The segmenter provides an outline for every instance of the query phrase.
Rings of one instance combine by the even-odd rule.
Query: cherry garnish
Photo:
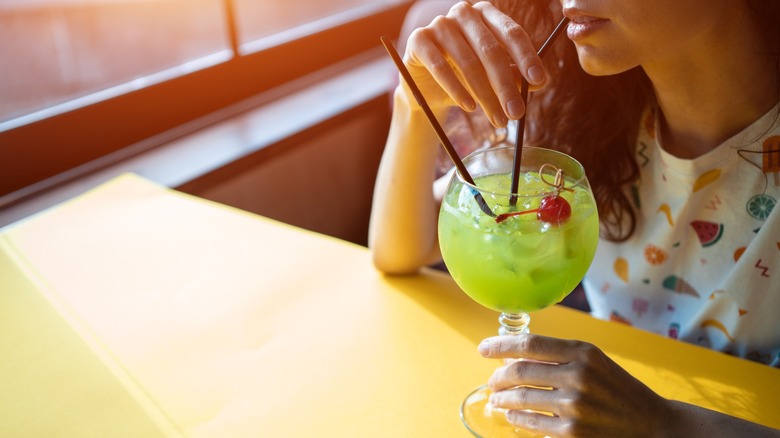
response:
[[[500,223],[512,216],[516,216],[536,212],[538,220],[549,223],[559,223],[564,221],[571,216],[571,207],[567,200],[556,194],[546,196],[540,201],[540,208],[523,211],[505,213],[498,215],[495,219],[496,223]]]
[[[537,213],[537,218],[545,222],[560,222],[568,219],[571,215],[571,206],[563,197],[556,195],[550,195],[542,199],[539,210]]]
[[[571,215],[571,206],[564,198],[559,196],[559,191],[564,190],[573,191],[572,189],[564,187],[564,177],[563,170],[556,167],[548,163],[544,163],[539,170],[539,179],[546,184],[553,187],[555,190],[553,194],[545,196],[541,201],[539,208],[524,211],[504,213],[499,215],[495,218],[496,223],[500,223],[512,216],[536,212],[538,220],[548,223],[555,223],[559,224],[567,220]],[[555,178],[552,183],[545,179],[544,168],[552,168],[555,172]]]

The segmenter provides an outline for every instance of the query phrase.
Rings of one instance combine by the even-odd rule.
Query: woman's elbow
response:
[[[413,275],[418,273],[421,267],[426,264],[420,258],[412,255],[404,255],[389,251],[384,250],[380,250],[374,247],[370,247],[373,265],[381,272],[390,275]]]

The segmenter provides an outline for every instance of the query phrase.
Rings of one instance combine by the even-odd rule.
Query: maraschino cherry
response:
[[[522,211],[504,213],[497,216],[495,220],[499,224],[510,217],[535,212],[538,220],[549,223],[559,223],[564,221],[571,216],[571,207],[568,201],[557,194],[553,194],[544,197],[540,203],[540,208]]]
[[[555,193],[544,197],[541,201],[539,208],[530,210],[504,213],[499,215],[495,218],[496,223],[500,223],[512,216],[516,216],[535,212],[538,220],[548,223],[560,223],[568,219],[571,215],[571,207],[568,201],[559,195],[559,190],[572,190],[564,188],[564,182],[563,171],[549,164],[544,164],[539,171],[540,179],[547,184],[555,188]],[[556,172],[554,183],[551,183],[544,178],[543,173],[544,168],[548,166],[554,168]]]

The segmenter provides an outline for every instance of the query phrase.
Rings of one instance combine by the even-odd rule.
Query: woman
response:
[[[593,314],[779,367],[780,363],[780,327],[776,321],[780,303],[780,208],[772,209],[780,195],[780,105],[780,32],[780,2],[759,0],[657,0],[619,0],[499,1],[457,4],[427,25],[411,32],[403,59],[435,113],[444,121],[453,110],[471,113],[479,108],[496,129],[528,113],[525,143],[563,150],[584,163],[599,207],[603,238],[584,284]],[[688,404],[663,399],[616,365],[597,348],[585,343],[531,335],[485,339],[478,350],[487,357],[536,359],[561,365],[516,360],[497,370],[490,380],[495,405],[510,409],[508,419],[520,427],[555,436],[774,436],[779,432]],[[439,143],[407,87],[403,83],[395,90],[393,119],[376,184],[369,240],[377,268],[391,274],[409,274],[440,259],[436,237],[436,219],[441,193],[433,188]],[[571,18],[566,39],[561,38],[543,60],[534,53],[562,15]],[[531,84],[532,99],[524,103],[519,91],[520,74]],[[515,389],[519,385],[551,386],[556,390]],[[556,413],[553,417],[530,413],[528,409]]]

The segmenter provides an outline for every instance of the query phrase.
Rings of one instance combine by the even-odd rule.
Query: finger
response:
[[[467,111],[473,111],[476,107],[475,101],[461,81],[445,55],[435,42],[436,32],[429,27],[416,29],[410,36],[407,47],[406,58],[410,68],[421,67],[425,69],[456,105]]]
[[[564,430],[564,421],[560,417],[549,415],[542,413],[524,410],[511,410],[506,413],[506,419],[512,424],[522,429],[532,432],[541,436],[567,436],[560,432]]]
[[[530,410],[548,413],[560,416],[557,390],[545,389],[526,386],[520,386],[493,392],[490,396],[490,403],[494,406],[505,409],[516,410]]]
[[[515,82],[518,89],[521,89],[523,82],[528,83],[527,79],[524,77],[520,71],[520,67],[513,63],[511,67],[514,77]],[[541,86],[537,86],[529,83],[529,91],[537,91],[544,87]]]
[[[547,77],[545,69],[541,59],[538,55],[527,32],[516,22],[510,17],[488,2],[479,2],[474,7],[482,11],[485,24],[490,30],[492,34],[496,35],[512,60],[516,63],[521,73],[530,84],[537,87],[543,85]]]
[[[484,357],[493,358],[523,358],[538,361],[558,363],[568,363],[577,359],[585,344],[579,341],[566,340],[532,334],[519,334],[521,335],[497,336],[485,339],[480,343],[478,350]]]
[[[458,7],[457,5],[447,17],[442,17],[433,23],[433,28],[436,33],[436,40],[455,68],[456,73],[460,79],[470,91],[472,95],[478,102],[495,126],[502,127],[507,123],[503,110],[490,85],[486,71],[478,55],[473,49],[462,29],[464,18],[453,18],[453,14],[461,14],[458,10],[468,6]],[[502,118],[495,118],[498,114]]]
[[[512,62],[508,54],[499,40],[485,24],[479,10],[467,4],[457,7],[453,7],[450,14],[461,24],[466,40],[470,45],[475,57],[470,59],[459,60],[458,64],[478,98],[485,111],[496,126],[504,126],[507,118],[518,119],[524,114],[525,104],[519,92],[511,66]],[[479,70],[483,73],[476,76],[471,76]]]
[[[494,391],[498,391],[519,386],[532,386],[540,388],[558,388],[567,381],[565,371],[560,365],[544,362],[536,362],[521,359],[498,368],[494,372],[488,380],[488,386]]]

